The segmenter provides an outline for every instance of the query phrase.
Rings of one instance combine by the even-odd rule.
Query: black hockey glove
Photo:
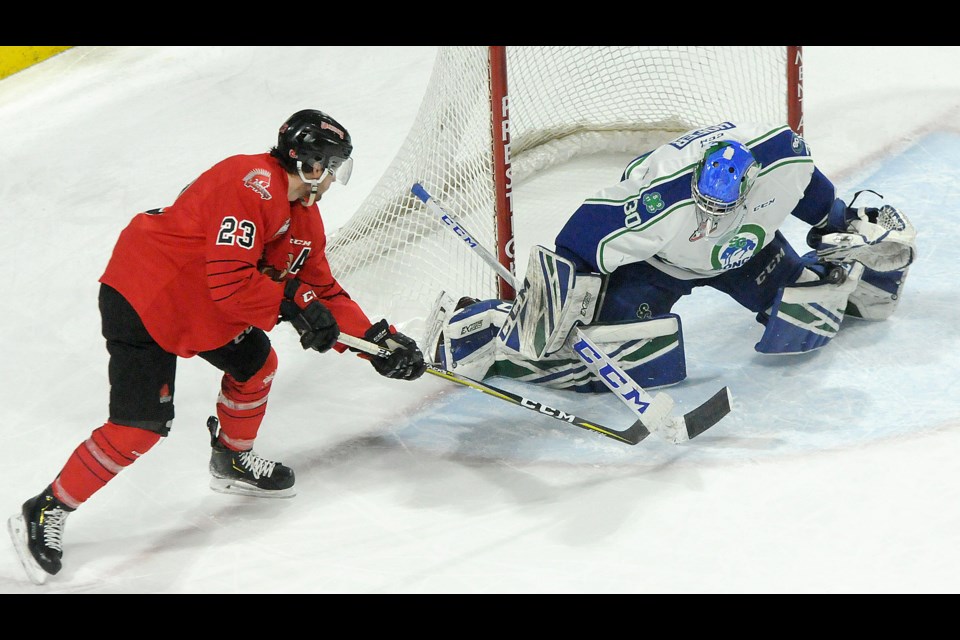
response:
[[[364,334],[365,339],[393,352],[388,358],[372,356],[368,359],[380,375],[390,378],[398,378],[406,380],[413,380],[419,378],[425,371],[427,366],[422,354],[415,341],[404,334],[396,332],[394,328],[388,324],[386,320],[382,319],[370,327]]]
[[[333,347],[339,337],[340,331],[335,319],[327,307],[318,300],[315,292],[296,278],[286,281],[284,289],[284,297],[280,305],[280,318],[292,324],[299,334],[301,344],[304,349],[313,349],[322,353]]]

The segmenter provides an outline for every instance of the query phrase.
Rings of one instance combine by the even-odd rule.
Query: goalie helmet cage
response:
[[[330,238],[328,255],[334,274],[347,289],[356,293],[371,316],[385,317],[408,330],[427,317],[440,290],[454,296],[513,299],[515,291],[448,229],[444,229],[410,190],[417,181],[462,224],[467,233],[496,256],[514,274],[514,190],[524,178],[582,154],[603,152],[642,153],[687,130],[728,120],[784,122],[802,134],[802,48],[798,46],[676,46],[662,47],[460,46],[439,48],[424,97],[409,134],[383,176],[349,221]],[[535,243],[552,245],[552,238],[538,238]]]

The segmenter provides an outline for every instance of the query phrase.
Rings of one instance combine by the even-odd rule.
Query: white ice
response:
[[[908,213],[919,231],[918,254],[897,313],[883,324],[847,320],[839,336],[822,352],[773,360],[752,350],[762,331],[749,312],[707,289],[679,303],[687,344],[688,380],[667,390],[686,411],[725,384],[734,392],[734,411],[710,431],[683,446],[648,440],[632,448],[429,376],[412,383],[389,381],[354,356],[303,352],[288,327],[271,333],[281,364],[256,450],[296,468],[298,496],[286,501],[218,495],[207,487],[208,437],[204,424],[216,398],[220,373],[200,359],[179,360],[174,432],[69,517],[63,570],[40,587],[29,583],[7,538],[0,539],[0,593],[955,593],[960,590],[960,400],[952,384],[958,379],[958,250],[953,232],[960,174],[960,47],[804,47],[805,135],[821,168],[845,196],[870,187]],[[408,132],[427,86],[434,47],[78,47],[0,82],[0,300],[1,513],[7,517],[52,480],[76,446],[107,418],[106,354],[98,326],[97,283],[117,235],[136,211],[168,204],[189,180],[226,155],[267,151],[282,120],[301,107],[322,108],[350,127],[357,163],[349,187],[335,186],[321,204],[329,233],[344,224],[387,168]],[[617,179],[623,158],[576,159],[572,180],[550,170],[517,187],[517,211],[570,211],[584,194]],[[612,426],[632,420],[615,398],[525,389],[525,394]],[[518,248],[550,243],[561,220],[527,229],[518,218]],[[788,224],[787,233],[802,252],[803,227]]]

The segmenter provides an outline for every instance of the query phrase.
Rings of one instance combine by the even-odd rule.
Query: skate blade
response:
[[[28,577],[34,584],[41,585],[45,583],[47,578],[50,574],[43,570],[40,566],[34,559],[27,545],[27,538],[25,522],[22,515],[11,516],[8,520],[8,531],[20,561]]]
[[[216,478],[215,477],[210,480],[210,487],[213,491],[224,494],[250,496],[264,498],[289,498],[295,496],[296,492],[294,487],[281,490],[263,490],[251,485],[233,480]]]

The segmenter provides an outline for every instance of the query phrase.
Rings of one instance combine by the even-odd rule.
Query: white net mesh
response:
[[[411,186],[418,181],[487,248],[496,254],[495,193],[492,153],[490,64],[488,47],[441,47],[422,104],[407,139],[382,178],[351,219],[329,240],[328,255],[335,274],[348,291],[355,291],[369,313],[414,331],[428,314],[440,290],[484,298],[497,296],[495,273],[411,194]],[[536,172],[584,153],[631,151],[638,155],[685,130],[726,120],[787,122],[786,47],[506,47],[513,185]],[[539,240],[549,248],[553,238]]]

